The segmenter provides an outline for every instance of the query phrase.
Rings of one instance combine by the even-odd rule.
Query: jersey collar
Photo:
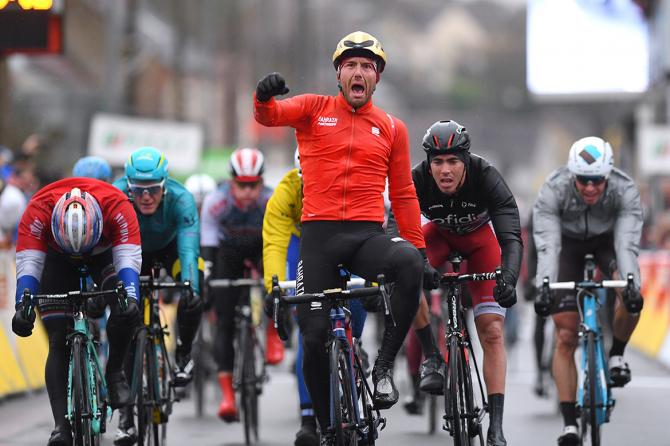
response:
[[[342,92],[340,92],[336,99],[339,106],[344,108],[350,111],[352,110],[352,106],[346,101]],[[373,106],[372,97],[368,102],[361,107],[356,110],[356,113],[360,114],[361,113],[365,113],[371,110]]]

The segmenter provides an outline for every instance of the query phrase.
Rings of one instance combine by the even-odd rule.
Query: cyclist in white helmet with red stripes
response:
[[[210,266],[211,278],[235,279],[243,277],[245,270],[245,261],[250,261],[260,270],[262,251],[262,225],[267,202],[273,190],[263,184],[264,158],[260,150],[253,148],[239,148],[232,153],[230,160],[230,180],[222,182],[216,190],[205,197],[201,211],[201,255]],[[239,288],[212,289],[212,299],[217,318],[216,347],[215,355],[218,367],[218,379],[222,394],[222,400],[218,410],[219,417],[228,422],[238,420],[238,414],[232,382],[234,355],[233,337],[235,307],[241,291]],[[266,356],[269,363],[275,363],[282,359],[273,357],[275,352],[268,348]]]

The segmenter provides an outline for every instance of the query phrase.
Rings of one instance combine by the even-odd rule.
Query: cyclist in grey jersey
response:
[[[624,349],[637,323],[643,300],[639,294],[640,274],[637,259],[643,221],[643,215],[639,193],[632,179],[622,171],[612,166],[613,153],[610,144],[598,137],[586,137],[575,142],[571,148],[567,165],[552,172],[541,189],[533,210],[533,234],[538,256],[536,284],[540,288],[544,277],[548,277],[550,281],[580,281],[583,277],[583,260],[585,253],[593,254],[602,273],[615,279],[624,278],[630,273],[634,274],[636,291],[617,292],[619,298],[615,310],[612,347],[609,353],[610,376],[615,386],[624,386],[630,379],[630,368],[623,358]],[[558,293],[557,306],[549,307],[547,296],[539,295],[535,310],[541,315],[553,314],[557,332],[557,339],[552,367],[565,425],[564,431],[557,441],[559,445],[579,445],[575,408],[577,377],[574,355],[577,345],[579,320],[574,292]]]

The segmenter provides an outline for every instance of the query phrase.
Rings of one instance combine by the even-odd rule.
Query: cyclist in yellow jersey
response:
[[[299,156],[297,148],[294,156],[295,168],[285,174],[267,203],[263,224],[263,257],[265,286],[269,293],[272,287],[272,276],[277,275],[279,280],[294,279],[297,261],[301,222],[303,186],[299,162]],[[319,442],[311,399],[304,382],[302,371],[302,340],[299,335],[296,363],[296,373],[300,403],[301,421],[300,429],[296,434],[294,446],[318,446]]]

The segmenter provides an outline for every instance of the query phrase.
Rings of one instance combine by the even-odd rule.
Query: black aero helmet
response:
[[[428,157],[449,154],[459,155],[468,152],[470,148],[470,138],[466,128],[454,121],[450,120],[442,120],[435,123],[429,127],[424,136],[422,145]]]

